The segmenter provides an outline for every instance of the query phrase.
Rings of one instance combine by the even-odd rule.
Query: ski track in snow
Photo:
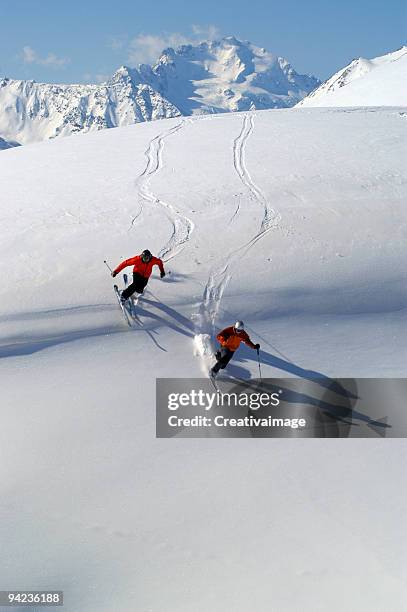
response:
[[[282,216],[273,209],[262,191],[254,182],[247,168],[245,157],[246,144],[254,129],[254,115],[245,115],[244,118],[241,131],[239,135],[235,140],[233,146],[233,161],[235,170],[243,184],[247,187],[255,199],[263,209],[264,213],[259,233],[263,233],[267,230],[277,226]]]
[[[135,182],[138,188],[139,204],[139,209],[131,221],[130,231],[134,226],[136,221],[143,212],[143,202],[147,202],[153,205],[160,205],[173,228],[171,236],[167,242],[161,249],[158,255],[168,261],[177,255],[184,247],[185,243],[189,240],[194,228],[193,222],[173,205],[162,200],[150,189],[150,180],[163,168],[163,152],[165,139],[176,133],[184,127],[186,120],[184,119],[174,126],[160,133],[151,140],[145,153],[146,166]],[[71,330],[53,335],[42,335],[30,337],[27,341],[22,342],[16,339],[4,346],[0,346],[0,358],[35,352],[42,349],[72,341],[110,333],[122,332],[114,328],[102,326],[98,328],[81,331]],[[137,317],[133,317],[136,323],[135,329],[140,329],[147,333],[156,346],[162,350],[167,350],[160,346],[148,328],[143,327],[142,321]]]
[[[254,114],[245,114],[241,130],[239,134],[233,143],[233,162],[234,168],[240,180],[263,210],[263,214],[258,232],[248,240],[232,251],[213,267],[203,293],[203,298],[196,321],[196,340],[195,345],[204,360],[208,354],[208,339],[213,333],[223,294],[232,276],[231,268],[236,260],[247,253],[267,232],[280,227],[281,215],[270,204],[262,191],[254,182],[247,168],[245,156],[247,142],[254,129]],[[199,351],[199,347],[202,343],[200,339],[204,338],[205,352]],[[235,218],[239,211],[239,206],[231,220]]]
[[[172,233],[168,241],[161,249],[158,256],[168,261],[174,257],[183,249],[183,245],[189,240],[194,228],[194,223],[172,204],[166,202],[158,197],[150,188],[150,184],[152,177],[158,173],[163,167],[163,152],[165,139],[176,133],[183,128],[185,124],[184,119],[174,126],[160,133],[151,140],[145,154],[147,161],[145,168],[137,180],[139,198],[154,205],[161,205],[173,228]],[[142,211],[142,203],[141,208],[135,217],[132,219],[131,228]]]

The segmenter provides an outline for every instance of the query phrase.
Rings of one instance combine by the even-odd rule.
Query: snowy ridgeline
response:
[[[355,59],[348,65],[336,73],[299,103],[298,106],[315,107],[386,106],[407,106],[407,47],[403,45],[401,49],[370,60],[363,58]]]
[[[240,41],[233,37],[227,37],[223,40],[165,49],[155,65],[140,65],[136,68],[121,67],[107,82],[100,85],[69,85],[47,84],[3,78],[0,83],[0,149],[6,148],[3,139],[10,144],[23,144],[83,132],[88,132],[158,119],[192,115],[299,106],[406,106],[407,47],[371,60],[360,58],[353,61],[322,84],[313,76],[298,74],[286,59],[274,55],[247,42]]]
[[[73,85],[39,84],[34,82],[8,79],[0,80],[0,135],[8,140],[12,139],[22,144],[82,132],[86,132],[158,119],[174,117],[181,115],[206,114],[244,110],[289,107],[293,106],[320,83],[315,77],[298,74],[287,60],[272,54],[247,42],[242,42],[230,36],[221,40],[193,45],[184,45],[175,50],[171,48],[165,49],[155,65],[142,65],[133,69],[123,66],[107,82],[100,85]]]
[[[241,317],[253,341],[261,343],[262,372],[266,376],[406,376],[407,293],[406,288],[407,218],[406,122],[404,109],[339,110],[307,108],[165,120],[11,149],[1,153],[0,328],[2,545],[8,556],[1,573],[4,586],[64,589],[66,612],[99,612],[149,610],[156,612],[343,611],[397,612],[405,607],[404,487],[406,445],[396,440],[346,440],[346,450],[334,440],[155,440],[155,377],[200,377],[211,362],[215,332]],[[114,265],[146,248],[163,257],[168,274],[162,281],[156,271],[137,310],[142,326],[128,327],[118,306],[104,258]],[[242,346],[230,366],[230,374],[246,378],[257,376],[256,352]]]

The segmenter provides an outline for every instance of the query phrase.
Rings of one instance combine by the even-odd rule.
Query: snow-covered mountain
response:
[[[2,150],[14,147],[16,144],[15,143],[11,143],[0,137],[0,150]]]
[[[33,81],[14,80],[5,78],[0,81],[0,135],[7,140],[14,140],[22,144],[82,132],[86,132],[152,120],[193,114],[229,112],[242,110],[276,108],[293,106],[320,83],[316,77],[298,74],[289,62],[247,42],[242,42],[233,37],[226,37],[219,41],[201,43],[197,45],[184,45],[176,49],[169,48],[164,51],[156,64],[152,66],[143,64],[134,69],[122,66],[107,83],[99,85],[67,85],[39,84]]]
[[[8,149],[11,146],[7,141],[0,137],[0,150]]]
[[[319,84],[319,80],[312,76],[298,74],[287,60],[276,56],[248,42],[242,42],[233,37],[226,37],[219,41],[205,42],[198,45],[184,45],[175,50],[171,48],[165,50],[156,64],[151,68],[147,66],[139,66],[141,77],[179,108],[183,115],[198,113],[211,113],[260,109],[291,107]]]
[[[13,139],[21,144],[82,132],[86,132],[151,120],[178,116],[180,111],[147,84],[137,82],[131,77],[128,69],[123,68],[116,72],[108,83],[103,85],[63,85],[39,84],[33,81],[27,81],[4,79],[0,82],[0,133],[4,138]]]
[[[300,102],[297,106],[318,107],[371,106],[407,106],[407,45],[398,50],[370,60],[362,58],[353,60],[350,64],[336,73]]]

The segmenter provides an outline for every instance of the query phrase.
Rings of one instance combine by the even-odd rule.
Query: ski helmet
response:
[[[142,261],[146,263],[152,260],[152,256],[151,252],[147,249],[146,249],[142,251],[141,257]]]
[[[239,320],[235,322],[234,329],[238,332],[240,332],[244,330],[244,325],[243,321]]]

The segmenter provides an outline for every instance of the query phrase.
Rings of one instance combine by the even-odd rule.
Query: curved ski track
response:
[[[159,252],[158,256],[168,261],[174,257],[182,250],[184,243],[188,241],[194,229],[194,223],[172,204],[166,202],[158,197],[150,188],[150,182],[152,177],[160,171],[163,166],[163,152],[165,139],[174,134],[184,127],[186,120],[182,120],[181,122],[155,136],[150,142],[145,154],[147,162],[145,168],[137,180],[139,198],[152,204],[162,206],[167,217],[172,225],[173,230],[169,239]],[[142,209],[142,204],[141,208],[136,216],[132,220],[131,225],[133,226],[135,221],[141,213]]]
[[[245,158],[245,150],[247,142],[254,129],[254,115],[245,115],[244,118],[241,131],[239,135],[235,140],[233,146],[233,161],[235,170],[243,184],[249,189],[255,199],[263,209],[264,213],[259,232],[260,234],[269,229],[276,227],[282,216],[272,208],[264,194],[258,186],[253,181],[247,168]]]
[[[263,209],[263,215],[260,226],[259,231],[246,242],[230,252],[211,272],[203,294],[203,299],[199,311],[198,328],[197,333],[209,333],[213,332],[223,293],[232,275],[230,269],[235,260],[242,254],[246,254],[263,236],[271,230],[279,227],[281,216],[276,210],[272,208],[264,194],[251,177],[246,165],[245,152],[247,142],[254,129],[254,116],[245,114],[241,130],[233,144],[233,160],[234,168],[244,186],[249,190],[253,197]],[[237,209],[231,220],[238,214],[239,210]]]

